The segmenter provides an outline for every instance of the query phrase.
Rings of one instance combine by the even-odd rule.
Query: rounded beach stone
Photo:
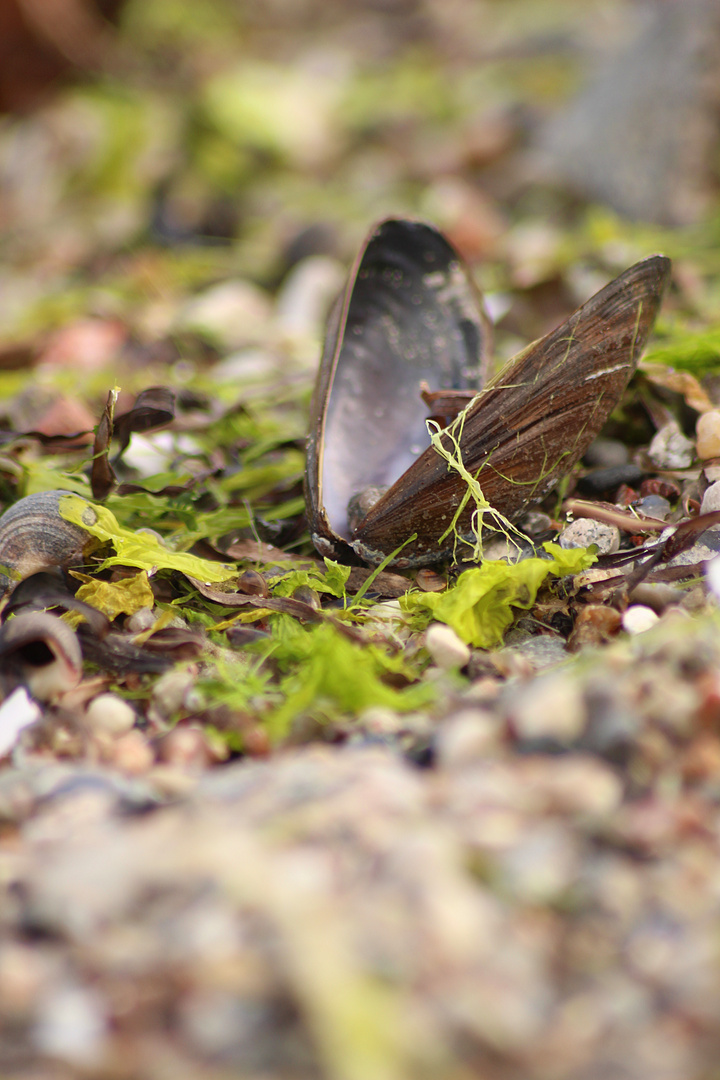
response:
[[[622,617],[622,625],[624,630],[631,634],[637,634],[642,633],[649,629],[657,623],[659,618],[658,614],[649,606],[638,604],[634,604],[627,608]]]
[[[136,716],[135,712],[130,704],[115,694],[105,693],[97,696],[87,706],[85,716],[87,722],[94,731],[116,738],[121,736],[132,730],[135,724]]]
[[[696,434],[697,438],[696,447],[697,456],[703,460],[720,456],[720,410],[712,410],[699,416],[696,426]]]
[[[714,512],[720,509],[720,481],[717,481],[708,487],[704,493],[699,513],[704,514]]]
[[[464,666],[470,658],[470,649],[449,626],[435,622],[428,627],[425,641],[427,649],[437,666],[445,670],[453,670]]]
[[[617,527],[585,518],[582,518],[572,522],[563,529],[559,537],[560,545],[565,548],[587,547],[592,544],[597,545],[599,554],[615,553],[619,548],[620,542],[620,532]]]

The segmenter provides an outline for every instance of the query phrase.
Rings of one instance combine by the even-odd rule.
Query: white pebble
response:
[[[143,733],[135,729],[121,736],[113,743],[112,764],[122,771],[132,775],[142,775],[150,769],[154,762],[154,753]]]
[[[519,737],[526,739],[552,739],[568,743],[579,737],[584,729],[587,718],[587,711],[578,682],[565,671],[553,671],[535,678],[529,683],[519,685],[510,698],[508,707],[512,723]]]
[[[620,532],[617,527],[586,518],[582,518],[574,521],[565,527],[560,534],[559,539],[560,545],[564,548],[580,548],[587,547],[593,544],[597,545],[599,554],[610,554],[618,551],[620,543]]]
[[[114,737],[119,737],[125,734],[135,726],[136,713],[130,704],[115,694],[106,693],[97,696],[87,706],[85,716],[88,723],[94,731]]]
[[[706,570],[706,576],[708,585],[716,599],[720,600],[720,556],[716,556],[709,561]]]
[[[444,670],[452,670],[463,667],[470,660],[470,649],[449,626],[439,623],[434,623],[429,626],[426,632],[425,644],[433,660],[438,667]]]
[[[27,691],[24,687],[18,687],[5,700],[0,707],[0,758],[4,757],[13,749],[22,730],[38,721],[43,716],[37,703],[30,698]]]
[[[704,493],[700,509],[701,514],[711,513],[720,509],[720,480],[709,486]]]
[[[156,621],[156,615],[150,607],[144,607],[139,609],[131,615],[125,621],[125,629],[132,633],[141,633],[151,628]]]
[[[648,449],[648,454],[651,460],[658,468],[671,469],[679,469],[688,468],[692,463],[694,452],[694,444],[686,438],[675,421],[671,421],[660,429],[653,438]]]
[[[42,1053],[82,1068],[98,1065],[102,1055],[107,1032],[107,1020],[104,1002],[96,991],[79,986],[63,985],[51,991],[41,998],[34,1033],[34,1043]]]
[[[696,426],[696,434],[697,438],[696,449],[698,457],[703,460],[720,456],[720,410],[712,410],[699,416]]]
[[[648,630],[658,622],[659,618],[658,614],[651,608],[645,605],[635,604],[627,608],[622,617],[622,625],[624,630],[630,634],[639,634]]]

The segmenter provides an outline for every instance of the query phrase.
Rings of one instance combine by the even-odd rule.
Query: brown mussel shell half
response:
[[[620,399],[652,329],[670,272],[670,260],[658,254],[635,264],[577,309],[566,322],[516,355],[484,386],[490,334],[480,300],[460,257],[437,229],[422,222],[390,219],[379,224],[369,236],[351,272],[347,288],[332,311],[313,400],[306,472],[306,504],[312,540],[320,554],[378,564],[404,544],[393,564],[399,567],[430,565],[452,556],[457,536],[473,541],[473,502],[467,499],[467,482],[431,444],[425,421],[437,411],[433,402],[456,394],[464,411],[440,426],[458,440],[464,468],[478,479],[487,502],[508,520],[517,520],[530,505],[542,499],[581,457]],[[441,434],[442,445],[453,454],[455,446],[448,434]],[[464,498],[467,503],[449,529]]]

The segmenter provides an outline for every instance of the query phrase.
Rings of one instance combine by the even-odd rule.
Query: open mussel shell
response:
[[[457,254],[435,228],[416,222],[392,220],[381,223],[370,235],[351,274],[347,289],[332,314],[313,404],[306,479],[307,509],[313,543],[322,554],[343,557],[352,553],[375,565],[405,544],[394,562],[399,567],[430,565],[452,555],[458,538],[474,540],[474,501],[467,498],[467,482],[430,443],[425,420],[434,413],[421,396],[425,383],[432,390],[479,390],[440,436],[443,448],[455,457],[458,442],[464,470],[477,478],[489,506],[512,522],[541,497],[578,461],[621,397],[653,325],[670,272],[670,260],[656,255],[635,264],[575,311],[565,323],[519,353],[481,390],[489,337],[479,300]]]
[[[323,554],[334,554],[353,542],[353,521],[364,517],[370,505],[411,467],[429,444],[426,423],[428,409],[420,395],[424,383],[433,389],[478,391],[484,379],[489,353],[490,326],[482,310],[481,299],[457,253],[437,230],[423,222],[386,219],[371,232],[353,268],[347,287],[332,311],[312,408],[306,487],[309,519],[315,545]]]

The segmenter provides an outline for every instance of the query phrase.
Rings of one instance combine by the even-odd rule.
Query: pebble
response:
[[[177,318],[177,329],[195,331],[227,349],[233,349],[262,340],[272,315],[272,306],[268,294],[258,286],[245,279],[228,280],[212,286],[204,292],[196,295],[188,302]]]
[[[699,513],[704,514],[714,512],[720,509],[720,481],[716,481],[707,488],[703,496]]]
[[[584,606],[578,613],[573,630],[568,640],[567,647],[569,651],[577,651],[582,647],[599,645],[606,642],[619,631],[622,624],[620,613],[614,608],[608,605],[591,603]]]
[[[114,745],[112,757],[114,766],[126,773],[135,776],[145,774],[154,763],[154,754],[145,736],[139,730],[133,729],[117,739]]]
[[[511,694],[508,701],[508,712],[514,729],[519,738],[529,740],[550,739],[569,744],[581,735],[586,721],[586,711],[579,684],[564,671],[539,676],[522,686]]]
[[[599,437],[592,442],[584,454],[583,460],[586,465],[593,468],[623,466],[627,464],[629,455],[627,447],[621,441]]]
[[[306,257],[289,272],[278,293],[276,303],[276,321],[283,334],[296,338],[313,340],[321,335],[324,322],[332,302],[342,286],[345,274],[342,265],[336,260],[326,255],[318,254]]]
[[[152,628],[156,621],[156,615],[150,607],[142,607],[126,618],[124,625],[126,630],[134,634],[143,632]]]
[[[642,633],[653,627],[659,620],[659,616],[651,607],[640,604],[634,604],[627,608],[622,617],[622,627],[628,633],[633,635]]]
[[[665,469],[681,469],[688,468],[692,463],[695,449],[692,441],[686,438],[675,421],[671,421],[660,429],[653,438],[648,449],[649,457],[658,468]]]
[[[34,1043],[42,1053],[80,1068],[97,1067],[102,1057],[108,1027],[105,1004],[97,991],[67,983],[55,989],[53,993],[41,998],[39,1011],[34,1032]]]
[[[622,484],[627,484],[633,486],[639,484],[643,476],[642,470],[634,464],[624,464],[593,469],[578,480],[577,487],[582,494],[593,495],[600,494],[614,490]]]
[[[429,626],[426,632],[425,643],[428,651],[436,665],[443,670],[454,670],[465,666],[470,658],[471,650],[450,627],[440,623],[434,623]]]
[[[630,592],[629,597],[631,603],[646,606],[660,614],[669,606],[680,603],[684,595],[682,591],[675,588],[672,585],[660,582],[641,582]]]
[[[156,681],[152,694],[153,703],[163,717],[170,718],[186,703],[186,697],[197,681],[197,676],[195,672],[188,669],[177,668],[167,672]]]
[[[200,727],[188,725],[178,725],[160,739],[157,744],[157,755],[160,762],[177,768],[193,770],[203,769],[209,766],[213,760],[213,753],[205,733]]]
[[[486,760],[488,756],[498,745],[502,737],[502,730],[497,717],[489,710],[478,708],[466,708],[453,715],[441,726],[436,739],[437,762],[441,768],[453,768],[473,762]]]
[[[716,556],[708,564],[706,572],[707,583],[714,596],[720,600],[720,556]]]
[[[599,554],[607,554],[616,552],[619,548],[620,542],[620,530],[615,526],[610,525],[587,518],[574,520],[561,531],[559,538],[560,545],[564,548],[578,548],[587,547],[592,544],[597,545]]]
[[[699,416],[696,426],[696,446],[697,456],[703,460],[720,456],[720,410],[712,410]]]
[[[532,547],[519,540],[508,540],[499,536],[483,545],[482,561],[498,561],[503,560],[511,564],[516,563],[522,559],[534,554]]]
[[[717,555],[718,551],[707,543],[700,541],[692,546],[691,548],[676,555],[666,564],[668,567],[687,566],[691,566],[701,562],[714,559]],[[704,534],[704,538],[710,537],[714,530],[710,529]]]
[[[37,722],[42,716],[41,710],[35,701],[31,699],[25,687],[18,687],[5,700],[0,707],[0,758],[4,757],[13,749],[21,732],[27,727]]]
[[[519,524],[520,530],[526,535],[534,538],[542,535],[553,529],[553,522],[549,515],[539,511],[528,511],[521,520]]]
[[[529,636],[522,640],[512,640],[511,634],[507,634],[506,639],[508,649],[521,655],[528,660],[534,670],[550,667],[567,659],[567,654],[565,648],[565,642],[562,638],[547,634]]]
[[[85,719],[92,729],[99,733],[108,735],[114,738],[122,736],[133,729],[136,719],[135,711],[130,704],[115,694],[105,693],[97,696],[88,705],[85,712]]]
[[[700,508],[700,514],[708,514],[720,510],[720,481],[715,481],[706,490],[703,496]],[[720,526],[716,525],[707,530],[699,537],[697,547],[709,549],[714,553],[720,550]],[[701,553],[695,561],[708,556]]]
[[[668,517],[671,511],[671,506],[668,500],[662,496],[657,494],[649,494],[634,504],[635,509],[640,513],[646,516],[664,520]]]

